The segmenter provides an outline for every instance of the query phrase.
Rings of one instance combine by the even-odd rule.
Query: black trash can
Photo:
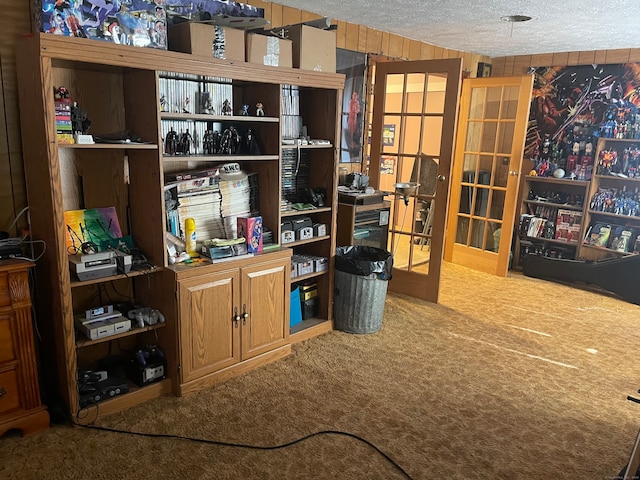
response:
[[[340,330],[351,333],[373,333],[381,329],[388,282],[391,278],[393,263],[392,253],[382,249],[366,246],[343,246],[336,249],[335,270],[334,315],[335,327]]]

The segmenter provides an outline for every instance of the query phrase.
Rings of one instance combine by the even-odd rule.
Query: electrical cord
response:
[[[321,430],[302,437],[279,445],[267,446],[251,445],[231,442],[227,442],[170,434],[162,434],[130,431],[98,426],[91,424],[84,425],[76,422],[71,422],[76,426],[113,433],[118,433],[151,438],[163,438],[170,439],[185,440],[212,445],[267,451],[283,449],[305,441],[317,436],[328,435],[337,435],[355,439],[369,446],[375,450],[395,468],[399,471],[409,480],[414,480],[400,465],[373,443],[366,439],[355,434],[338,430]]]

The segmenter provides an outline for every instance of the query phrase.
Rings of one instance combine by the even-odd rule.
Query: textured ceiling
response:
[[[361,25],[442,47],[495,57],[527,54],[640,47],[640,3],[635,0],[446,0],[278,0],[276,3],[296,8],[338,20]],[[523,23],[509,23],[499,19],[506,15],[527,15],[533,17],[531,21]]]

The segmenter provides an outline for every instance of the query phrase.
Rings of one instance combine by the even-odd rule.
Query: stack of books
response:
[[[63,98],[54,100],[55,105],[56,133],[58,144],[73,144],[75,143],[73,135],[71,116],[72,101],[68,98]]]
[[[251,216],[250,201],[250,192],[249,177],[233,180],[220,180],[220,192],[222,199],[220,206],[220,213],[224,222],[224,228],[226,236],[220,237],[229,239],[237,238],[238,234],[237,229],[237,218]]]

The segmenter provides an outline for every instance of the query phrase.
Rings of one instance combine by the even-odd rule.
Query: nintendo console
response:
[[[106,277],[116,275],[120,273],[130,273],[132,261],[132,256],[118,251],[109,250],[111,251],[100,252],[88,254],[79,254],[69,255],[70,266],[72,271],[75,273],[79,280],[83,281]]]

